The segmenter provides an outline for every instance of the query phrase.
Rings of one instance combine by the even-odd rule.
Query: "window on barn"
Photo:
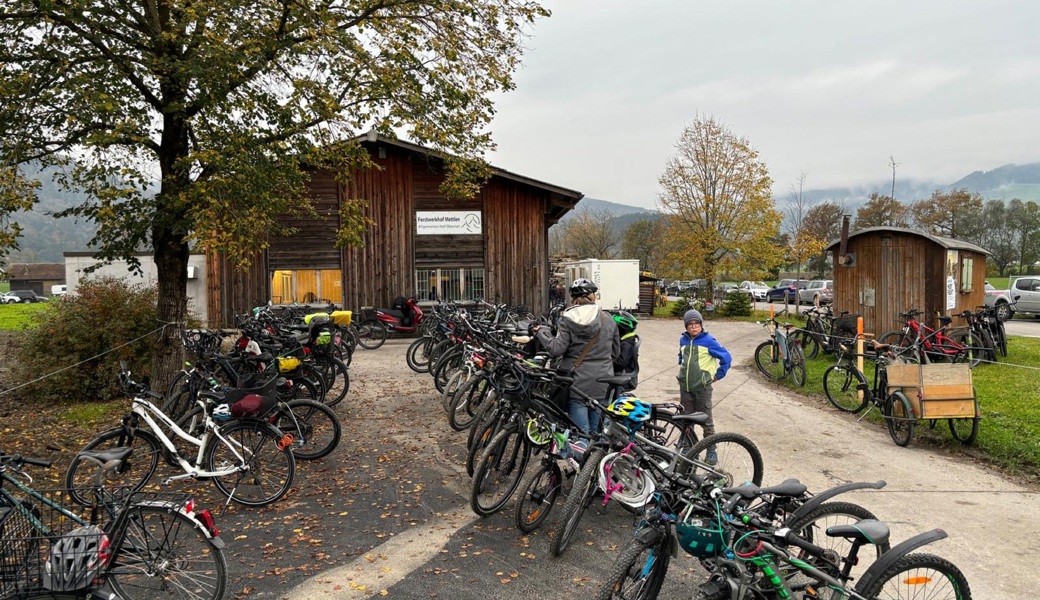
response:
[[[271,287],[271,299],[274,304],[307,303],[342,303],[342,277],[340,269],[324,269],[320,270],[277,270],[273,272]]]
[[[484,298],[485,282],[483,268],[442,268],[438,269],[416,269],[416,290],[418,299],[422,301],[437,301],[441,302],[480,299]]]
[[[961,265],[961,292],[965,293],[969,293],[973,291],[973,258],[962,258]]]

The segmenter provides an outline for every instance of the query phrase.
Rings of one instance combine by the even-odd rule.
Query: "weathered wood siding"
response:
[[[340,203],[338,185],[330,171],[311,171],[307,188],[316,213],[312,216],[298,216],[280,219],[280,224],[298,229],[298,234],[289,237],[271,236],[269,240],[268,261],[270,270],[329,269],[339,269],[341,265],[341,254],[335,246],[337,229],[340,225],[338,210]]]
[[[374,222],[364,235],[364,246],[342,249],[344,307],[355,310],[364,306],[387,306],[394,297],[413,293],[414,218],[413,167],[408,153],[389,147],[385,158],[372,157],[380,169],[367,169],[356,172],[340,191],[344,202],[360,198],[367,202],[366,216]]]
[[[234,327],[234,316],[247,313],[254,307],[264,305],[270,300],[270,280],[266,253],[257,256],[249,267],[238,267],[219,252],[207,252],[206,266],[207,270],[209,325],[213,327]]]
[[[960,256],[974,257],[973,282],[974,290],[970,293],[960,293],[960,267],[954,274],[958,288],[956,309],[946,311],[946,289],[947,249],[927,237],[901,232],[870,232],[849,238],[848,251],[856,256],[855,266],[845,267],[838,265],[836,252],[834,260],[834,310],[861,314],[864,319],[865,332],[878,334],[897,328],[901,321],[899,314],[913,308],[924,310],[922,321],[933,327],[937,324],[935,315],[951,315],[982,304],[985,272],[985,256],[959,249]]]
[[[484,213],[484,249],[488,300],[494,302],[506,302],[527,307],[537,313],[548,309],[548,266],[547,235],[544,217],[549,201],[548,194],[527,186],[513,185],[498,179],[492,179],[482,190]]]
[[[482,235],[416,235],[415,240],[415,267],[455,267],[478,268],[484,266],[484,247]],[[416,211],[451,210],[483,210],[481,197],[468,200],[448,200],[439,190],[444,177],[442,171],[436,164],[421,157],[414,157],[414,194]],[[486,229],[487,218],[486,214],[482,216]]]

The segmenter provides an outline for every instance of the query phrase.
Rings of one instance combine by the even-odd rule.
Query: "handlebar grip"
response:
[[[723,511],[724,514],[732,514],[732,513],[743,496],[734,492],[724,506]]]
[[[44,467],[49,467],[53,465],[52,461],[46,460],[36,459],[23,456],[21,459],[24,463],[32,465]]]
[[[822,556],[826,553],[825,549],[810,542],[798,536],[792,531],[789,530],[784,537],[784,541],[789,544],[804,550],[815,556]]]

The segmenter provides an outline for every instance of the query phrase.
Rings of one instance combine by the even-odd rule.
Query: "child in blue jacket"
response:
[[[679,373],[677,377],[680,388],[680,401],[686,413],[701,412],[708,414],[709,419],[703,426],[703,435],[706,437],[716,432],[712,418],[712,383],[725,377],[732,362],[730,353],[711,335],[703,330],[703,316],[696,310],[688,310],[684,316],[685,331],[679,338]],[[709,448],[705,458],[710,463],[714,463],[717,459],[714,448]]]

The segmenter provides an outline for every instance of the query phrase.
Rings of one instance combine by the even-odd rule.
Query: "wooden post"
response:
[[[857,367],[860,372],[864,373],[863,343],[864,339],[864,324],[863,317],[861,316],[857,318],[857,338],[856,342],[857,362]],[[863,393],[861,390],[858,395],[862,400]]]

